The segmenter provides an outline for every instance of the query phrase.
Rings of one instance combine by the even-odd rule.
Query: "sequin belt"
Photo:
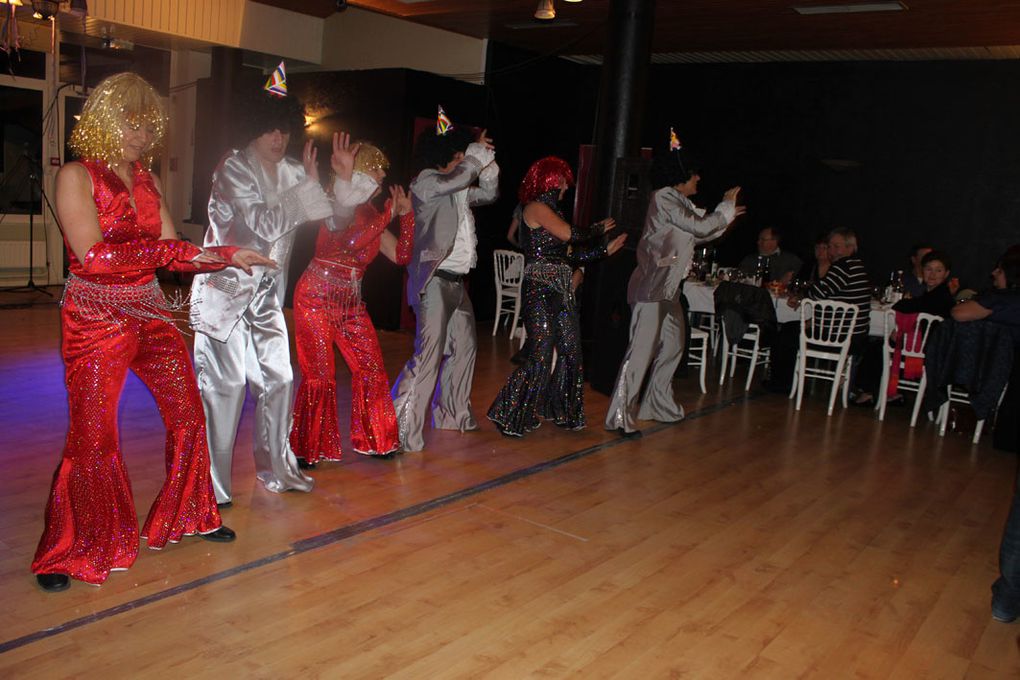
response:
[[[89,320],[106,321],[120,324],[127,318],[146,320],[156,319],[171,322],[177,321],[172,315],[182,312],[188,303],[188,298],[177,293],[168,301],[155,278],[146,284],[138,285],[114,284],[101,284],[85,280],[71,273],[65,284],[60,303],[62,307],[67,301],[71,301],[79,313]]]
[[[313,258],[305,272],[315,278],[326,299],[325,307],[331,321],[335,323],[347,318],[350,312],[361,305],[361,278],[364,272],[359,268],[319,258]]]
[[[573,299],[571,284],[572,270],[570,266],[564,263],[541,261],[536,261],[527,264],[524,269],[524,277],[532,281],[548,287],[562,294],[564,299],[564,304],[569,305]]]

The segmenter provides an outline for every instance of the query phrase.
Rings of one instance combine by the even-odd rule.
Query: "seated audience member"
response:
[[[806,282],[813,283],[819,280],[825,276],[831,264],[828,249],[828,241],[829,237],[827,233],[822,233],[816,237],[813,249],[813,261],[802,267],[801,276]]]
[[[914,244],[911,249],[911,254],[909,258],[910,264],[910,268],[903,272],[901,280],[904,293],[911,297],[919,297],[925,294],[927,290],[923,268],[923,258],[934,249],[929,244]]]
[[[1014,245],[1001,257],[992,273],[994,287],[952,308],[952,317],[957,321],[987,320],[1009,326],[1014,342],[1014,359],[1008,391],[998,409],[1008,417],[998,418],[995,435],[995,446],[1019,453],[1016,413],[1020,400],[1020,303],[1020,245]],[[992,587],[991,613],[995,620],[1006,623],[1016,620],[1020,614],[1020,467],[1014,488],[1012,503],[1000,545],[999,558],[1000,575]]]
[[[750,276],[757,274],[759,259],[764,257],[768,264],[769,280],[788,284],[802,267],[802,261],[796,255],[780,250],[781,232],[773,227],[766,227],[759,232],[757,241],[758,253],[746,256],[739,264],[739,269]]]
[[[868,334],[871,284],[862,261],[857,255],[858,247],[856,233],[850,228],[836,228],[829,235],[828,252],[831,263],[825,276],[811,286],[806,297],[813,300],[828,300],[849,303],[858,306],[858,315],[853,333],[854,337],[851,347],[851,354],[862,352]]]
[[[824,277],[813,284],[805,297],[814,300],[829,300],[849,303],[858,306],[858,314],[849,351],[852,357],[859,358],[867,346],[869,323],[871,285],[862,261],[857,255],[857,240],[855,231],[847,228],[838,228],[829,233],[828,254],[831,264]],[[768,389],[778,392],[788,392],[791,386],[799,341],[800,325],[798,321],[782,324],[772,350],[772,370]],[[793,308],[799,306],[800,300],[792,295],[787,302]]]
[[[893,310],[905,314],[929,313],[945,318],[949,316],[954,304],[954,299],[949,287],[951,263],[948,257],[940,251],[931,250],[922,258],[925,292],[915,297],[905,298],[893,305]],[[883,355],[881,341],[869,344],[858,373],[858,393],[853,403],[857,406],[867,407],[875,405],[875,397],[881,378]],[[898,394],[896,398],[890,398],[889,403],[897,403],[903,399]]]
[[[952,308],[952,317],[958,321],[971,321],[985,319],[1010,326],[1016,344],[1020,346],[1020,245],[1014,245],[1000,258],[992,272],[993,287]]]

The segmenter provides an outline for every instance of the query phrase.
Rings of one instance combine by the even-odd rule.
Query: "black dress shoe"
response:
[[[44,590],[48,592],[57,592],[67,590],[70,585],[68,576],[64,574],[53,573],[51,574],[37,574],[36,576],[38,585]]]
[[[230,542],[234,541],[236,537],[236,533],[227,526],[222,526],[213,532],[199,535],[203,540],[214,542]]]
[[[303,457],[298,456],[296,458],[299,469],[313,469],[316,467],[316,463],[310,463]]]
[[[628,432],[623,428],[618,428],[617,432],[621,438],[626,439],[639,439],[643,437],[642,432],[638,430]]]
[[[224,509],[231,508],[232,506],[232,502],[233,501],[230,500],[223,502],[217,502],[217,508],[220,509]]]

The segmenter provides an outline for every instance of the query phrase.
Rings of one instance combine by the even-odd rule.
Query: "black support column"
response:
[[[606,214],[610,209],[617,159],[638,156],[640,141],[640,126],[643,114],[651,52],[655,5],[655,0],[612,0],[600,90],[597,124],[596,154],[597,184],[593,215]]]
[[[193,180],[191,222],[208,224],[207,206],[211,185],[211,177],[220,159],[227,151],[231,142],[231,116],[234,109],[232,102],[243,69],[242,50],[228,47],[212,47],[211,52],[211,63],[210,78],[198,80],[196,111],[194,175]]]
[[[656,0],[612,0],[600,90],[596,135],[595,171],[596,177],[591,216],[594,221],[610,215],[617,219],[618,229],[613,235],[628,231],[639,234],[643,210],[640,218],[620,214],[622,177],[618,177],[618,170],[639,159],[641,130],[651,53]],[[582,335],[585,347],[586,369],[591,387],[609,395],[628,340],[629,308],[626,302],[626,285],[634,265],[633,251],[625,250],[587,270],[582,315]]]

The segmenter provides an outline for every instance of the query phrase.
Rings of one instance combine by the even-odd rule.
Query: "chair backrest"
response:
[[[499,249],[493,251],[496,286],[514,288],[519,287],[522,281],[524,266],[524,257],[521,253],[509,250]]]
[[[914,357],[923,359],[925,355],[925,349],[932,330],[943,321],[942,317],[927,313],[918,313],[915,326],[913,332],[908,335],[903,342],[901,353],[901,358]],[[883,313],[884,333],[882,338],[889,338],[897,327],[897,316],[895,310],[888,310]],[[892,351],[887,342],[886,347],[891,355]]]
[[[904,357],[924,357],[927,342],[932,329],[943,321],[942,317],[927,313],[919,313],[914,331],[906,341],[902,353]]]
[[[849,347],[858,315],[858,307],[849,303],[827,300],[814,300],[804,299],[801,304],[800,310],[801,320],[801,346],[807,345],[838,348]]]

